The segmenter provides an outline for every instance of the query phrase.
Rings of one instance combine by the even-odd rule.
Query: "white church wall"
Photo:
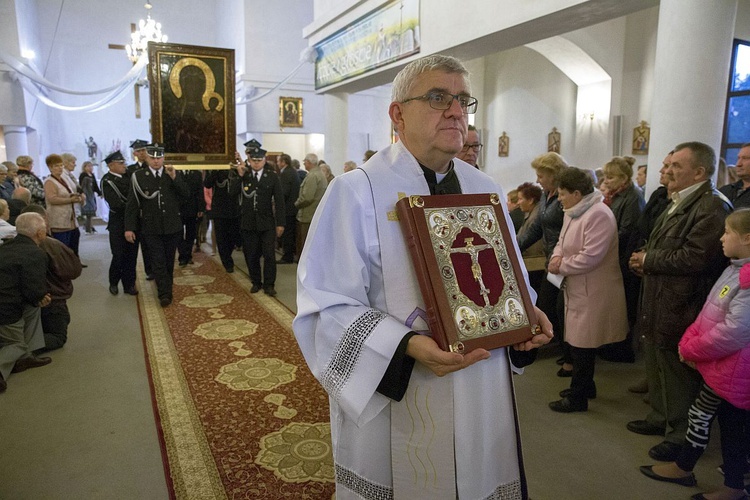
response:
[[[531,160],[538,155],[547,151],[548,135],[555,126],[561,134],[561,154],[567,158],[574,149],[575,125],[576,85],[543,56],[528,48],[520,47],[486,57],[484,96],[486,102],[483,129],[486,133],[483,140],[486,146],[484,171],[491,176],[507,191],[526,181],[535,181],[535,173],[530,167]],[[509,157],[498,157],[497,142],[504,130],[510,138]]]

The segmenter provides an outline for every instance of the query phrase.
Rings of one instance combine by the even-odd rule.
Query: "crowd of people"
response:
[[[629,390],[647,393],[650,411],[643,419],[626,423],[630,432],[664,437],[648,454],[663,464],[640,467],[648,478],[689,486],[697,484],[692,469],[707,446],[711,421],[719,417],[725,489],[693,498],[745,498],[743,475],[749,469],[750,440],[750,143],[742,145],[733,171],[737,180],[717,188],[713,182],[718,161],[712,147],[697,141],[680,143],[664,157],[658,186],[645,201],[646,166],[636,167],[634,158],[615,156],[597,171],[572,166],[556,151],[539,155],[531,164],[535,176],[507,193],[506,221],[516,236],[512,243],[529,267],[523,278],[529,283],[543,333],[529,341],[498,351],[446,352],[415,326],[424,305],[398,223],[392,225],[394,193],[457,194],[503,190],[477,164],[482,148],[478,131],[465,122],[477,107],[464,66],[453,57],[431,56],[412,62],[396,76],[389,113],[399,140],[381,151],[367,151],[363,166],[348,161],[336,182],[329,166],[314,154],[305,155],[302,167],[286,153],[272,159],[254,138],[226,169],[203,171],[164,165],[164,148],[140,139],[130,143],[135,161],[129,166],[120,150],[104,158],[109,170],[98,184],[90,161],[75,178],[76,157],[68,154],[46,156],[50,175],[42,181],[33,171],[34,159],[25,155],[0,166],[0,336],[0,392],[6,391],[8,375],[52,362],[44,353],[65,345],[70,317],[66,303],[83,268],[78,256],[81,220],[87,233],[93,233],[97,195],[109,204],[109,293],[136,295],[136,262],[140,246],[147,279],[154,280],[162,308],[171,305],[174,265],[188,266],[208,229],[225,272],[234,273],[233,251],[241,247],[254,293],[276,296],[276,265],[299,262],[295,334],[311,369],[330,396],[338,497],[347,498],[375,489],[387,495],[425,497],[425,486],[472,499],[510,492],[522,499],[527,495],[516,425],[511,373],[535,361],[536,349],[554,338],[563,347],[557,374],[572,381],[548,407],[559,413],[584,412],[597,397],[595,359],[632,363],[639,347],[645,355],[644,381]],[[438,443],[431,444],[438,470],[407,478],[393,471],[424,446],[410,437],[411,411],[433,414]],[[459,427],[483,430],[470,437],[456,431]],[[327,264],[335,251],[338,270],[332,274]]]

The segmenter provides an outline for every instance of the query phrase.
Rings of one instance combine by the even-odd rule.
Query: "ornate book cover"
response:
[[[412,196],[401,199],[396,205],[399,221],[409,247],[425,303],[431,334],[443,350],[465,353],[478,348],[492,349],[526,341],[540,330],[515,247],[497,194]]]

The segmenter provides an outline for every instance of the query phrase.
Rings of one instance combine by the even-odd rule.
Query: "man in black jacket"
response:
[[[0,393],[6,392],[8,375],[51,363],[50,357],[35,357],[33,351],[45,347],[40,308],[49,304],[51,300],[46,282],[47,256],[38,245],[46,238],[47,231],[45,219],[37,213],[20,214],[16,221],[17,237],[0,246]]]
[[[130,187],[130,177],[126,172],[125,159],[119,150],[104,158],[109,168],[109,172],[102,177],[101,188],[104,197],[110,208],[108,224],[109,240],[112,258],[109,270],[109,290],[111,294],[117,295],[119,282],[122,281],[124,292],[131,295],[137,295],[139,291],[135,288],[137,252],[138,248],[136,244],[129,242],[125,239],[125,208]]]
[[[182,178],[188,190],[188,196],[182,199],[181,209],[181,213],[183,228],[180,241],[178,245],[178,261],[180,266],[185,266],[192,262],[192,252],[197,236],[198,220],[203,217],[205,210],[205,201],[203,189],[203,180],[200,170],[181,170],[177,175]]]
[[[234,264],[232,253],[235,247],[241,246],[238,196],[229,194],[230,177],[238,177],[234,168],[224,170],[210,170],[204,180],[204,187],[212,189],[211,206],[209,216],[214,225],[217,249],[222,263],[228,273],[234,273]]]
[[[720,192],[726,196],[732,203],[735,209],[750,207],[750,143],[744,143],[738,154],[737,162],[735,168],[739,180],[734,183],[726,185],[720,188]]]
[[[252,283],[251,293],[256,293],[262,288],[267,295],[276,296],[275,285],[276,271],[275,248],[276,237],[282,237],[285,222],[284,199],[280,180],[277,174],[270,168],[266,167],[265,152],[257,141],[253,140],[245,144],[250,168],[246,169],[246,164],[239,165],[237,169],[238,178],[232,180],[230,186],[230,195],[240,195],[241,215],[241,230],[243,249],[250,279]],[[264,261],[262,274],[260,263],[261,254]]]
[[[284,264],[293,262],[296,251],[296,219],[297,209],[294,204],[299,195],[300,181],[296,171],[291,165],[291,157],[287,154],[283,154],[278,157],[278,164],[280,171],[279,176],[281,183],[284,199],[286,220],[284,232],[281,238],[281,242],[283,253],[282,258],[276,262]]]
[[[182,221],[180,213],[180,205],[182,198],[188,197],[188,190],[182,178],[177,176],[174,167],[170,165],[163,166],[164,148],[154,144],[148,147],[148,167],[137,171],[131,177],[131,185],[125,211],[125,239],[133,244],[136,240],[135,230],[140,230],[140,236],[145,244],[145,251],[149,254],[157,286],[161,306],[165,307],[171,304],[172,300],[173,273],[175,254],[182,228]]]

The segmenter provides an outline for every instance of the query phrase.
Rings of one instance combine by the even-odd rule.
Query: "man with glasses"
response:
[[[298,314],[292,327],[309,367],[329,395],[338,499],[363,498],[528,498],[521,458],[509,359],[504,348],[490,352],[479,349],[465,355],[442,351],[428,333],[424,303],[395,210],[395,203],[405,195],[497,192],[504,207],[502,189],[488,176],[456,158],[467,139],[467,115],[476,112],[477,100],[471,96],[467,70],[458,59],[435,54],[409,63],[395,78],[389,114],[401,140],[379,151],[363,166],[340,177],[329,187],[313,218],[307,244],[298,266]],[[536,348],[552,337],[550,321],[537,309],[545,334],[509,349],[512,364],[519,367],[532,362]]]
[[[483,146],[479,139],[479,135],[476,128],[472,125],[468,125],[468,131],[466,140],[461,151],[457,154],[457,158],[462,160],[478,169],[480,168],[477,164],[478,158]]]
[[[240,199],[242,247],[252,286],[250,293],[256,293],[263,289],[268,296],[276,296],[275,283],[277,271],[275,253],[275,240],[283,235],[285,223],[284,198],[281,183],[278,176],[272,168],[266,166],[266,150],[262,149],[259,142],[254,139],[245,143],[248,161],[237,166],[238,177],[230,178],[229,194]],[[263,256],[263,266],[261,273],[260,257]]]

